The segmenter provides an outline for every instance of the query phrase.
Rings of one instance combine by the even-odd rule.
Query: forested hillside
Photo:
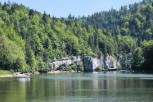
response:
[[[96,13],[92,15],[87,17],[75,18],[76,17],[69,16],[69,20],[70,19],[76,22],[80,22],[82,24],[88,24],[93,26],[97,26],[99,28],[104,29],[107,31],[111,32],[112,36],[121,36],[119,35],[125,36],[129,36],[133,38],[136,43],[137,47],[134,54],[136,58],[133,58],[131,63],[133,63],[133,69],[144,69],[145,67],[149,69],[153,69],[152,65],[153,59],[152,53],[153,55],[153,51],[152,49],[153,45],[151,40],[153,40],[153,0],[143,0],[142,2],[129,5],[130,6],[124,6],[119,10],[111,9],[111,10],[107,12],[107,11]],[[121,44],[121,42],[118,43]]]
[[[153,42],[152,44],[153,34],[153,11],[152,0],[145,0],[140,3],[136,3],[132,5],[123,7],[118,11],[113,9],[108,12],[104,12],[96,13],[91,16],[87,17],[77,18],[69,16],[68,19],[62,18],[58,18],[52,17],[44,12],[43,15],[39,12],[14,3],[10,3],[0,4],[0,69],[4,69],[11,70],[26,72],[32,71],[30,72],[47,69],[49,64],[55,58],[61,58],[67,56],[83,56],[88,55],[97,57],[111,55],[118,59],[120,55],[124,56],[126,58],[128,54],[132,54],[134,56],[131,59],[132,68],[135,70],[139,69],[139,70],[143,69],[144,70],[147,65],[147,69],[153,69],[152,63],[153,59],[152,54]]]
[[[77,21],[82,23],[83,24],[95,25],[99,27],[99,28],[106,29],[112,33],[114,35],[129,35],[136,39],[134,40],[139,40],[140,42],[144,40],[150,40],[152,39],[153,23],[153,4],[153,0],[144,0],[140,3],[138,3],[132,4],[128,6],[122,6],[120,10],[111,9],[111,10],[107,12],[107,11],[96,13],[91,16],[85,17],[80,18],[76,19],[72,17],[71,18]]]
[[[34,72],[32,71],[42,70],[48,68],[48,64],[55,58],[59,58],[67,56],[78,55],[82,56],[83,55],[99,56],[103,55],[107,55],[107,54],[116,56],[120,50],[125,51],[131,51],[135,46],[135,42],[131,37],[127,36],[121,36],[115,37],[109,32],[105,30],[99,29],[95,26],[93,27],[85,24],[81,24],[70,20],[66,20],[62,18],[58,18],[52,17],[46,13],[42,14],[39,12],[27,8],[22,5],[14,4],[9,4],[5,3],[4,5],[0,4],[0,69],[4,69],[27,72],[29,71]],[[120,44],[116,41],[123,42]]]

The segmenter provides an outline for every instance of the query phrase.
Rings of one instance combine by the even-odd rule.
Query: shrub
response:
[[[96,71],[102,71],[102,67],[98,66],[95,70]]]

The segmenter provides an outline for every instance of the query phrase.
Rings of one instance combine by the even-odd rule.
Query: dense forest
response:
[[[139,70],[148,68],[147,70],[153,69],[152,60],[153,62],[153,40],[152,42],[153,34],[153,8],[151,0],[144,0],[143,2],[134,4],[133,5],[121,7],[119,11],[113,9],[107,12],[96,13],[91,16],[87,17],[77,18],[70,16],[67,18],[60,18],[52,17],[44,12],[43,15],[39,12],[25,7],[25,6],[14,3],[4,3],[3,6],[0,2],[0,69],[19,71],[26,72],[32,72],[40,70],[47,69],[49,64],[55,58],[61,58],[67,56],[73,56],[77,55],[81,56],[88,55],[96,57],[111,55],[116,57],[127,54],[132,53],[133,57],[131,59],[132,68],[135,70]]]
[[[134,51],[130,51],[127,53],[131,52],[133,54],[133,58],[131,58],[131,60],[132,68],[135,70],[145,70],[150,71],[152,69],[153,71],[153,64],[152,66],[153,58],[153,48],[152,50],[153,44],[153,0],[143,0],[142,2],[129,5],[130,6],[123,6],[119,9],[121,10],[110,9],[112,10],[108,11],[99,12],[87,17],[76,18],[70,15],[68,19],[72,20],[76,22],[80,22],[82,24],[86,24],[94,26],[97,26],[97,28],[102,29],[108,31],[112,34],[113,37],[120,36],[131,36],[134,41],[136,45],[136,47]],[[128,48],[121,47],[122,49],[118,51],[123,51],[123,49],[127,49]],[[122,44],[122,42],[119,42],[119,44]],[[123,38],[120,39],[124,40]]]
[[[121,35],[126,36],[124,35],[130,36],[135,39],[136,43],[137,41],[139,45],[141,41],[148,40],[152,40],[153,22],[153,0],[143,0],[142,2],[129,5],[130,6],[122,6],[120,10],[111,9],[110,11],[107,11],[96,13],[92,15],[87,17],[77,18],[76,18],[69,16],[69,18],[74,20],[75,21],[80,22],[83,24],[95,25],[99,28],[105,29],[112,33],[114,36],[117,35]]]
[[[42,70],[48,68],[48,64],[55,58],[59,58],[67,56],[80,55],[80,56],[85,55],[89,55],[98,57],[104,54],[105,55],[109,54],[110,55],[117,55],[118,50],[116,49],[118,45],[111,33],[105,30],[99,29],[95,26],[93,27],[88,25],[84,25],[70,20],[66,20],[63,18],[58,18],[52,17],[44,12],[44,14],[27,8],[22,5],[20,5],[13,3],[5,3],[4,5],[0,4],[0,69],[4,69],[27,72],[29,71],[34,72],[32,71]],[[128,50],[132,50],[135,45],[134,41],[131,37],[127,36],[118,36],[118,39],[125,43],[121,46],[127,46]]]

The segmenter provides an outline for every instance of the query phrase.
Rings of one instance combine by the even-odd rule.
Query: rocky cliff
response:
[[[65,65],[78,64],[81,60],[83,63],[85,73],[86,72],[92,72],[97,68],[99,67],[103,69],[104,70],[110,70],[117,69],[120,64],[116,59],[115,57],[111,56],[105,56],[107,57],[102,56],[99,58],[94,57],[90,56],[81,57],[79,56],[73,56],[71,57],[65,57],[61,59],[54,59],[52,63],[51,65],[50,63],[50,70],[57,70],[57,67],[58,69],[61,65]]]
[[[104,70],[112,70],[117,69],[117,65],[118,63],[116,59],[114,57],[110,56],[105,56],[107,57],[101,56],[100,58],[96,58],[89,56],[87,56],[83,58],[84,71],[85,70],[87,72],[91,72],[95,70],[95,69],[99,67],[103,69]]]
[[[50,70],[57,70],[60,66],[65,65],[77,64],[80,60],[81,62],[81,57],[79,56],[73,56],[71,57],[66,57],[59,59],[54,59],[52,63],[50,65]]]

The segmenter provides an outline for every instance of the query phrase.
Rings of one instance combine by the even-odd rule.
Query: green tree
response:
[[[144,65],[145,69],[143,70],[153,70],[153,63],[152,65],[153,59],[153,40],[148,41],[150,42],[145,42],[147,41],[143,42],[142,46],[144,54]]]
[[[132,59],[132,70],[143,70],[141,68],[144,61],[143,52],[142,48],[140,47],[139,47],[135,49]]]
[[[30,68],[30,71],[33,72],[38,69],[37,63],[37,59],[36,61],[34,53],[28,44],[27,46],[26,44],[26,61]]]
[[[5,69],[7,70],[12,69],[16,71],[24,71],[26,70],[26,66],[27,66],[25,61],[25,57],[24,53],[20,47],[15,44],[15,43],[11,41],[6,38],[2,37],[0,37],[0,64],[1,68]]]

